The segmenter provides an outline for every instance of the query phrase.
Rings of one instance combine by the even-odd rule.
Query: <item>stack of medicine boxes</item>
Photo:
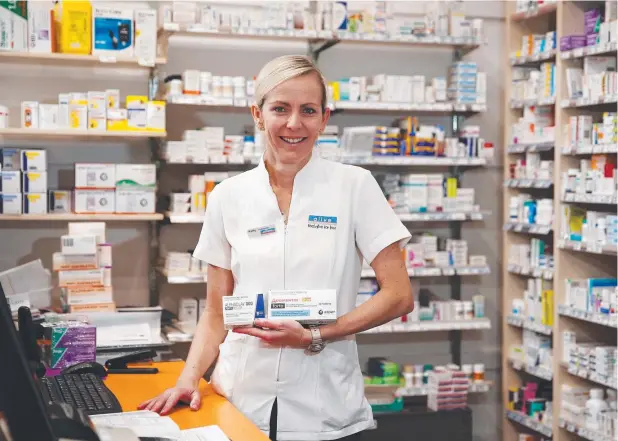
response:
[[[69,223],[68,235],[61,236],[61,252],[53,253],[53,270],[58,272],[58,282],[62,292],[61,296],[63,307],[67,312],[92,312],[115,311],[115,305],[113,299],[111,282],[112,256],[111,244],[106,242],[106,224],[102,222],[92,222],[78,223]]]
[[[22,150],[10,148],[2,148],[0,152],[0,167],[1,172],[0,189],[0,213],[17,215],[22,214],[47,214],[47,162],[45,150]]]
[[[460,408],[465,408],[467,405],[467,397],[469,386],[469,382],[465,373],[461,371],[458,367],[450,365],[446,367],[438,367],[428,375],[428,408],[434,411],[445,410],[450,410]]]

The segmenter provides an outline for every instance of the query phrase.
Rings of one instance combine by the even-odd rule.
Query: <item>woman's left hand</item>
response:
[[[249,335],[259,338],[272,346],[287,346],[292,347],[305,348],[310,345],[312,340],[310,331],[294,320],[276,320],[256,319],[253,327],[235,328],[232,332]]]

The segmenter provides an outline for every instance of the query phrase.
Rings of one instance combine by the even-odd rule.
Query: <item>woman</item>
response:
[[[198,381],[219,356],[211,381],[216,391],[225,396],[273,440],[358,440],[361,432],[373,425],[371,409],[365,397],[354,334],[382,324],[411,311],[413,307],[412,287],[402,258],[401,248],[411,236],[389,206],[376,181],[367,170],[324,160],[313,153],[317,138],[329,120],[325,82],[317,68],[304,56],[284,56],[271,61],[263,67],[256,81],[256,102],[251,109],[257,128],[265,133],[266,150],[257,168],[220,183],[209,196],[204,224],[194,256],[209,264],[206,309],[198,325],[184,369],[175,387],[142,404],[140,408],[167,414],[179,400],[190,402],[191,409],[199,409]],[[228,334],[223,327],[222,296],[263,293],[273,290],[303,290],[308,289],[336,289],[338,320],[332,324],[306,329],[294,320],[273,321],[255,320],[256,327],[236,329]],[[381,289],[371,300],[355,307],[363,258],[372,265]]]

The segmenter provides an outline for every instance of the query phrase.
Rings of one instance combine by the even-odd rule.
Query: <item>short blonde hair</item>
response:
[[[255,100],[257,105],[261,110],[267,94],[280,84],[290,79],[309,74],[316,73],[319,79],[322,90],[321,106],[323,111],[325,110],[327,103],[326,83],[322,74],[312,61],[308,57],[299,55],[286,55],[274,59],[267,63],[260,71],[257,77],[255,85]]]

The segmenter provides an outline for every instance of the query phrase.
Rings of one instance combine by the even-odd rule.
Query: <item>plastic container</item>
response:
[[[586,419],[586,426],[589,430],[596,431],[601,431],[602,427],[602,422],[601,417],[602,413],[608,410],[608,404],[603,400],[604,394],[603,389],[594,388],[589,391],[590,398],[585,405],[587,414]]]
[[[473,319],[474,317],[474,311],[473,302],[471,301],[464,301],[463,304],[464,319],[468,320],[469,319]]]
[[[244,98],[246,97],[245,88],[246,90],[245,83],[245,78],[240,76],[233,78],[233,93],[235,98]]]
[[[462,365],[462,371],[471,382],[473,379],[473,366],[470,364],[464,364],[466,365]]]
[[[223,96],[222,83],[222,78],[219,76],[212,76],[212,96],[215,97],[221,97]]]
[[[485,380],[485,368],[484,364],[474,364],[473,369],[473,380],[477,382],[481,382]]]
[[[179,75],[172,75],[165,78],[166,96],[179,96],[183,94],[183,86],[182,77]]]
[[[408,388],[412,388],[414,385],[414,376],[413,367],[409,365],[405,365],[404,368],[403,376],[405,380],[405,387]]]
[[[212,81],[212,76],[211,72],[201,72],[200,75],[200,91],[201,95],[210,95],[211,93]]]
[[[185,70],[183,74],[183,93],[190,95],[200,95],[200,70]]]
[[[0,128],[8,128],[8,120],[9,112],[8,107],[0,105]]]
[[[225,76],[221,78],[222,82],[222,96],[225,98],[233,98],[234,94],[233,84],[232,79],[232,78],[233,77]]]
[[[473,297],[474,316],[476,318],[484,318],[485,302],[484,296],[480,295],[477,295]]]

